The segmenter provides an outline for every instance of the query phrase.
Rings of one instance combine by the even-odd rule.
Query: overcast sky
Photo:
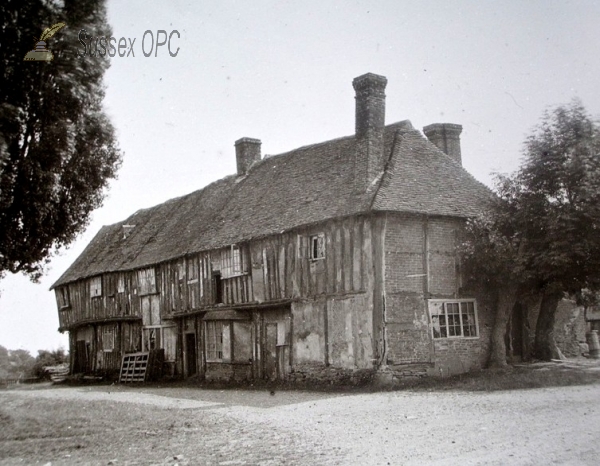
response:
[[[274,154],[354,133],[354,93],[351,79],[370,71],[387,77],[386,123],[410,119],[416,129],[435,122],[461,123],[463,165],[480,181],[490,185],[492,171],[509,172],[518,167],[523,139],[537,123],[545,109],[579,98],[593,116],[600,116],[600,1],[403,1],[200,1],[183,2],[109,1],[109,19],[115,38],[135,38],[134,57],[115,57],[105,77],[106,91],[105,108],[115,127],[125,158],[117,180],[113,181],[102,208],[94,212],[90,226],[73,245],[53,259],[48,272],[38,285],[21,276],[9,276],[0,282],[0,344],[10,349],[25,348],[35,355],[38,349],[68,348],[68,337],[57,332],[58,319],[54,293],[47,291],[103,225],[115,223],[142,209],[190,192],[235,172],[234,141],[242,137],[261,138],[263,154]],[[172,36],[171,51],[180,50],[174,59],[165,47],[158,49],[158,56],[145,57],[142,52],[142,39],[145,31],[179,31]],[[106,31],[87,31],[94,35],[104,35]],[[148,53],[150,36],[144,42]]]

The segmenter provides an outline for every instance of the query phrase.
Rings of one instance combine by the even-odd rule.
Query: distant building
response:
[[[124,221],[102,228],[85,250],[55,284],[61,330],[70,332],[71,372],[90,372],[118,370],[124,353],[163,348],[171,373],[185,377],[196,375],[209,379],[350,380],[378,374],[391,377],[464,372],[486,364],[493,313],[485,298],[463,289],[455,249],[463,221],[481,210],[491,192],[461,167],[460,125],[435,123],[424,128],[425,137],[407,121],[384,125],[386,77],[368,73],[353,80],[356,97],[356,134],[303,147],[283,154],[261,158],[261,141],[244,137],[235,143],[238,172],[187,195],[135,213]]]

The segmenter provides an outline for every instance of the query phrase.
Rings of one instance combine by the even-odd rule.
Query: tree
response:
[[[579,296],[584,292],[593,294],[600,289],[600,130],[579,101],[574,101],[569,105],[545,112],[540,124],[525,141],[524,160],[519,170],[511,176],[496,176],[496,201],[485,217],[469,222],[462,256],[472,277],[476,276],[498,292],[498,307],[492,337],[492,353],[490,361],[491,365],[503,365],[505,331],[510,312],[518,297],[528,293],[541,296],[540,310],[537,322],[533,356],[545,360],[560,356],[554,340],[554,327],[557,305],[565,294]]]
[[[542,295],[533,354],[540,359],[548,360],[558,355],[553,333],[557,306],[565,293],[575,295],[585,289],[595,292],[600,286],[600,127],[589,115],[579,100],[560,107],[545,113],[540,124],[527,139],[525,145],[525,159],[522,167],[514,178],[514,183],[520,187],[517,201],[521,206],[518,220],[520,228],[527,239],[525,254],[526,268],[536,274],[537,288]]]
[[[4,347],[0,345],[0,379],[7,378],[24,378],[29,376],[35,361],[34,359],[27,350],[20,349],[14,350],[8,350]]]
[[[496,191],[499,195],[491,203],[488,211],[476,218],[470,219],[465,226],[463,240],[459,248],[463,273],[468,283],[484,286],[487,291],[495,293],[496,308],[491,338],[491,346],[489,367],[503,367],[507,365],[506,356],[505,334],[511,312],[526,281],[526,272],[523,268],[522,257],[524,242],[513,222],[515,206],[507,200],[506,193],[514,187],[507,178],[497,175],[496,180]]]
[[[468,223],[461,253],[469,276],[487,284],[488,288],[497,291],[498,304],[492,338],[491,365],[506,365],[504,337],[510,313],[517,299],[529,293],[542,295],[534,345],[534,356],[546,360],[560,356],[553,335],[557,305],[565,294],[581,296],[583,292],[593,294],[600,289],[600,130],[578,100],[568,104],[545,113],[540,124],[525,141],[524,163],[517,172],[509,176],[496,175],[496,200],[487,214]]]
[[[32,368],[32,374],[39,378],[50,379],[50,374],[43,368],[50,366],[56,366],[68,362],[68,355],[62,347],[51,351],[45,350],[38,350],[38,355],[35,360],[35,363]]]
[[[101,105],[104,95],[102,77],[109,64],[107,57],[84,55],[77,37],[81,29],[86,29],[88,35],[110,35],[103,0],[93,0],[56,2],[40,0],[5,0],[0,5],[0,58],[3,71],[0,75],[0,277],[7,272],[25,274],[35,280],[43,273],[44,265],[55,250],[71,243],[89,222],[91,212],[101,205],[108,182],[115,177],[121,161],[121,154],[116,144],[112,125],[104,113]],[[32,49],[44,28],[63,21],[67,25],[49,40],[48,47],[55,55],[52,62],[24,62],[25,55]]]

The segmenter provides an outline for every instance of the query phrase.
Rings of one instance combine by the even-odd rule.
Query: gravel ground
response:
[[[101,449],[83,448],[74,451],[46,452],[43,447],[37,455],[18,455],[13,443],[0,443],[0,464],[111,464],[206,464],[235,465],[248,464],[397,465],[401,464],[478,465],[597,464],[600,456],[600,385],[480,393],[452,392],[389,392],[365,394],[334,394],[297,391],[279,391],[272,395],[265,390],[209,390],[193,388],[132,388],[128,387],[54,388],[39,390],[13,390],[0,392],[0,404],[33,406],[37,403],[67,403],[92,410],[106,409],[107,422],[124,410],[133,414],[152,413],[156,420],[155,429],[144,432],[124,429],[107,437]]]

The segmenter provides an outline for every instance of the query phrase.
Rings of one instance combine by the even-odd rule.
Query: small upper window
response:
[[[120,293],[124,293],[125,291],[125,279],[124,274],[120,273],[118,276],[117,281],[117,292]]]
[[[138,271],[139,290],[140,295],[145,295],[155,293],[157,292],[155,274],[155,268],[149,268]]]
[[[90,295],[92,298],[97,297],[101,297],[102,295],[102,277],[100,276],[96,276],[98,277],[93,277],[90,281]]]
[[[241,274],[242,272],[241,255],[239,246],[233,245],[231,250],[232,256],[232,264],[233,274]]]
[[[68,288],[67,286],[63,286],[57,290],[57,296],[59,304],[59,308],[64,309],[62,308],[66,308],[70,306],[69,293]]]
[[[319,235],[314,235],[310,237],[310,259],[314,260],[325,259],[325,239],[324,234],[317,234]]]
[[[187,264],[187,280],[188,284],[192,284],[197,282],[198,280],[198,262],[196,258],[188,258],[186,262]]]
[[[429,306],[433,336],[435,339],[446,338],[461,338],[478,337],[477,316],[477,312],[475,300],[469,299],[467,300],[429,300]]]

